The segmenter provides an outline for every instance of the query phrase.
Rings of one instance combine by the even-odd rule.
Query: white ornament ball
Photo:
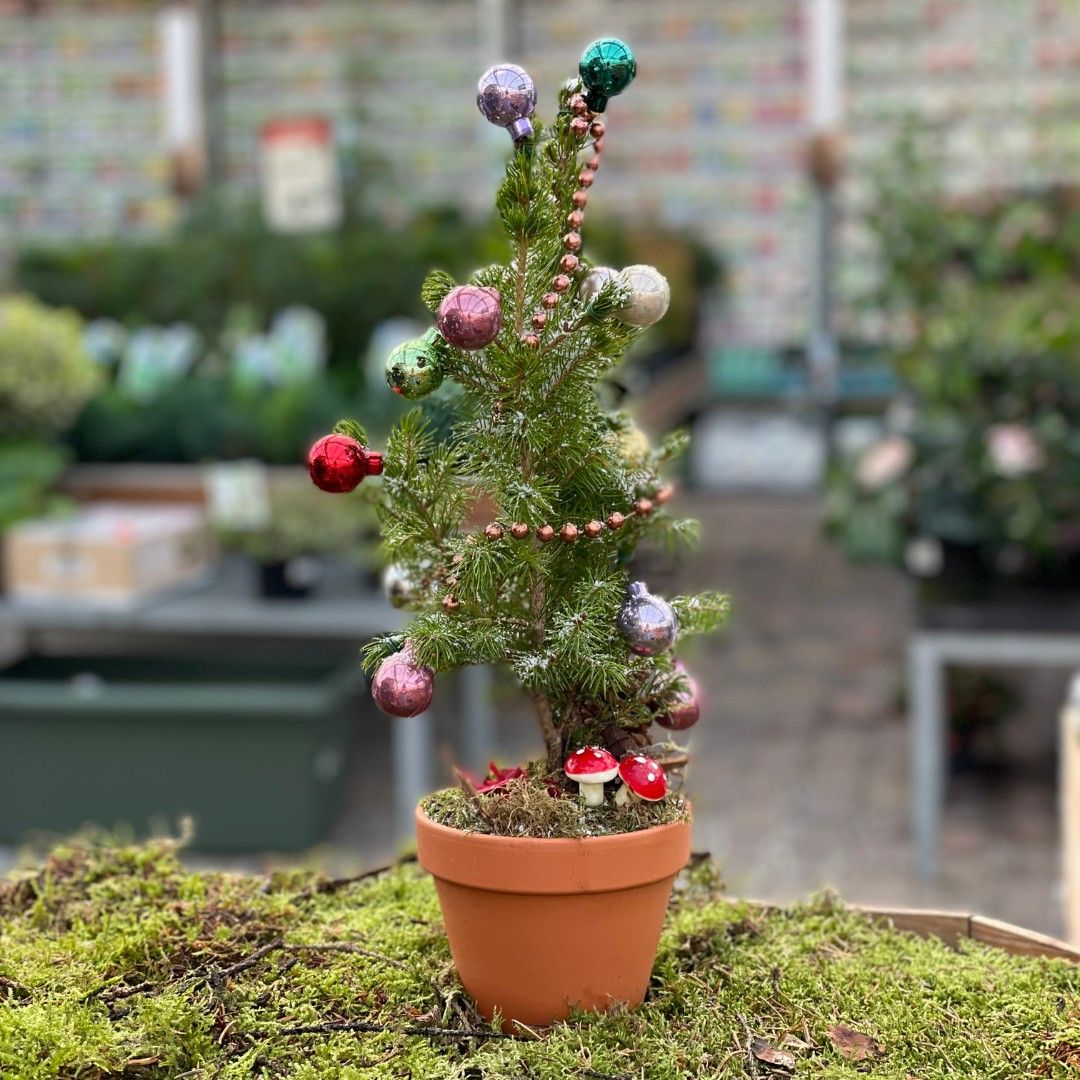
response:
[[[594,300],[607,282],[620,276],[616,270],[606,267],[594,267],[586,275],[579,289],[579,297],[583,303],[589,303]]]
[[[670,302],[670,288],[665,277],[651,265],[637,264],[624,268],[618,276],[630,291],[630,297],[625,306],[615,312],[621,321],[636,327],[643,328],[653,325],[666,313]]]

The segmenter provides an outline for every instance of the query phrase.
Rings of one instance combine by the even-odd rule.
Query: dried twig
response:
[[[369,869],[353,875],[339,878],[320,880],[307,889],[302,891],[292,898],[294,903],[314,896],[327,894],[336,892],[343,888],[381,875],[403,865],[416,862],[416,854],[409,854],[402,857],[392,863]]]

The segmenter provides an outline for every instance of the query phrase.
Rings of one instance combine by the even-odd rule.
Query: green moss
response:
[[[285,1076],[309,1080],[393,1077],[451,1078],[684,1077],[780,1076],[746,1054],[752,1036],[793,1053],[798,1077],[906,1080],[1053,1078],[1075,1075],[1080,1058],[1080,971],[1062,961],[1014,957],[972,942],[955,951],[939,942],[881,928],[827,896],[775,912],[717,896],[710,866],[700,865],[680,880],[661,944],[648,1001],[641,1009],[560,1024],[535,1040],[402,1033],[430,1028],[484,1031],[455,978],[431,882],[410,862],[372,877],[333,884],[308,873],[290,872],[267,879],[185,871],[168,842],[139,847],[71,846],[56,851],[42,867],[0,889],[0,1074],[7,1080],[78,1078],[82,1080],[229,1080]],[[861,1062],[846,1061],[830,1042],[828,1030],[845,1023],[884,1045],[883,1057]],[[357,1020],[389,1031],[285,1034],[288,1029]]]
[[[637,831],[690,818],[689,807],[681,797],[673,796],[654,803],[632,800],[620,808],[609,797],[601,807],[589,808],[575,794],[553,799],[541,774],[510,780],[506,788],[480,795],[471,794],[459,787],[436,791],[423,800],[422,808],[431,820],[463,831],[502,836],[527,836],[537,838],[571,838],[594,837]]]

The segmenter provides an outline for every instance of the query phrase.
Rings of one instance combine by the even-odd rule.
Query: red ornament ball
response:
[[[353,491],[367,475],[377,475],[382,472],[383,460],[381,454],[366,450],[357,440],[343,434],[330,434],[319,439],[311,448],[308,455],[309,473],[314,484],[322,490],[331,493],[343,493]]]
[[[501,298],[497,289],[471,285],[457,286],[449,292],[440,303],[436,317],[436,324],[439,331],[450,345],[467,350],[481,349],[492,342],[502,326]]]

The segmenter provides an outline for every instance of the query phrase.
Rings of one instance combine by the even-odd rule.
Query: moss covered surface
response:
[[[461,787],[438,790],[422,800],[422,809],[432,821],[460,830],[489,835],[546,838],[581,838],[623,834],[690,819],[689,805],[681,796],[673,795],[654,803],[633,799],[620,807],[609,797],[601,807],[590,808],[573,792],[554,799],[541,775],[531,775],[509,781],[506,787],[486,794],[468,793]],[[613,781],[612,792],[620,785]]]
[[[671,907],[647,1003],[635,1012],[580,1019],[520,1038],[495,1037],[475,1016],[455,979],[432,886],[413,863],[371,877],[331,883],[302,871],[261,878],[186,872],[167,843],[134,848],[69,847],[57,850],[42,868],[0,889],[0,1074],[8,1080],[59,1077],[138,1080],[271,1077],[319,1078],[418,1077],[426,1078],[729,1077],[1031,1078],[1076,1076],[1080,1065],[1080,975],[1066,962],[1016,958],[972,942],[956,952],[938,942],[878,928],[828,897],[769,913],[717,895],[707,864],[683,877]],[[835,1025],[847,1025],[867,1038],[845,1041]],[[385,1030],[333,1030],[340,1023]]]

